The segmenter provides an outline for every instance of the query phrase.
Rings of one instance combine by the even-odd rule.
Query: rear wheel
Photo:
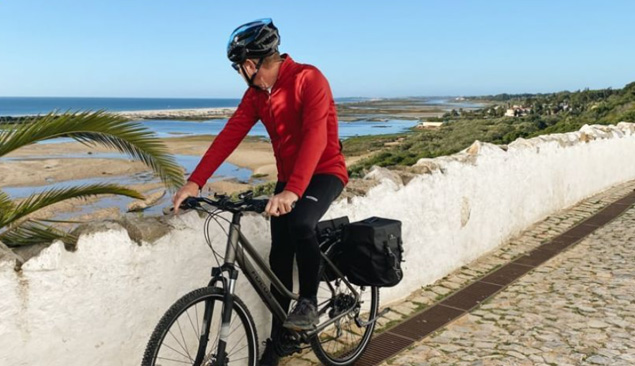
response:
[[[218,362],[218,347],[221,343],[220,336],[224,294],[222,289],[211,287],[205,287],[191,292],[184,296],[173,305],[160,320],[149,341],[142,362],[142,366],[198,365],[205,366],[220,366]],[[226,362],[222,365],[241,366],[256,366],[257,358],[257,336],[253,320],[246,306],[238,297],[234,296],[233,308],[230,323],[225,342],[225,350]]]
[[[379,288],[370,286],[363,287],[352,285],[355,290],[360,294],[360,301],[355,305],[355,299],[352,292],[340,278],[334,280],[321,282],[318,292],[318,310],[320,317],[320,323],[331,319],[344,312],[348,313],[326,328],[311,339],[311,347],[318,358],[326,365],[339,366],[352,364],[361,357],[370,340],[375,327],[375,322],[364,324],[377,316],[379,305]],[[353,305],[353,309],[348,311]]]

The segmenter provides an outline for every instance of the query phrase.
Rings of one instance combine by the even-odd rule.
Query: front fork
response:
[[[198,350],[194,365],[209,366],[220,366],[225,365],[229,362],[226,352],[227,339],[230,332],[230,324],[234,301],[233,295],[236,281],[239,272],[232,266],[228,265],[224,265],[221,267],[216,267],[212,268],[212,278],[208,286],[217,288],[216,284],[220,282],[224,293],[223,304],[221,319],[222,319],[218,345],[216,348],[216,352],[208,362],[204,365],[201,363],[205,361],[205,353],[209,339],[209,332],[213,315],[213,310],[214,302],[210,301],[206,302],[204,316],[203,331],[200,337]],[[222,275],[223,270],[229,272],[229,280]]]

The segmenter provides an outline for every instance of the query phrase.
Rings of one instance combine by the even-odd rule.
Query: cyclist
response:
[[[335,106],[328,81],[316,67],[295,62],[288,54],[279,54],[280,36],[271,19],[260,19],[240,26],[231,34],[227,48],[227,55],[233,67],[244,79],[249,86],[235,112],[215,139],[186,183],[173,197],[175,212],[186,197],[197,195],[208,179],[220,165],[234,150],[258,120],[262,121],[268,132],[274,151],[278,173],[274,194],[265,208],[270,217],[272,243],[269,258],[270,267],[288,289],[292,290],[292,269],[294,254],[299,268],[300,298],[284,324],[279,324],[275,319],[272,323],[271,338],[266,341],[265,351],[260,361],[260,365],[277,365],[279,358],[273,343],[284,327],[292,329],[311,329],[318,321],[316,296],[319,282],[320,253],[314,227],[349,180],[338,136],[338,124]],[[286,312],[290,303],[272,286],[271,291]]]

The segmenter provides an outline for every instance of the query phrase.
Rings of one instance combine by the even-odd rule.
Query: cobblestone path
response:
[[[382,365],[556,365],[635,365],[635,206],[605,226],[600,228],[573,247],[548,261],[511,285],[474,311],[463,316],[431,336],[412,345],[409,349],[383,363]]]

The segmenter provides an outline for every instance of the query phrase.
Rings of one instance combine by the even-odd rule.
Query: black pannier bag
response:
[[[401,232],[401,221],[378,217],[371,217],[361,221],[350,223],[344,227],[343,245],[344,245],[343,255],[346,265],[343,272],[351,283],[362,286],[368,286],[391,287],[396,285],[404,278],[401,266],[403,252]]]
[[[349,218],[346,216],[334,219],[318,222],[316,228],[316,232],[321,251],[325,253],[325,254],[342,273],[344,273],[342,258],[343,243],[341,241],[344,227],[350,223]],[[321,261],[321,265],[320,274],[324,271],[325,277],[320,275],[320,280],[333,281],[340,278],[325,261]]]

